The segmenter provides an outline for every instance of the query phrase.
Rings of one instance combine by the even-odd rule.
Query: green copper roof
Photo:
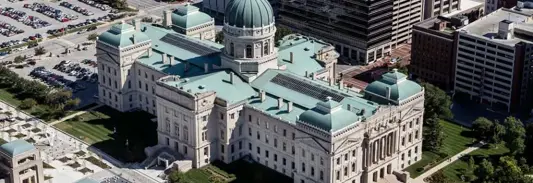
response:
[[[199,11],[199,8],[189,4],[185,4],[187,5],[180,6],[173,12],[171,16],[172,24],[181,28],[187,29],[213,21],[214,21],[213,18],[208,15],[204,13]]]
[[[325,101],[320,102],[313,108],[303,113],[299,116],[299,120],[302,122],[318,128],[329,132],[333,132],[341,129],[358,121],[360,121],[360,117],[354,113],[346,110],[342,108],[340,103],[334,101],[329,98]]]
[[[365,92],[385,98],[389,97],[392,100],[398,101],[403,100],[418,93],[422,91],[422,87],[418,84],[412,81],[407,79],[407,76],[399,72],[395,68],[393,70],[387,73],[382,75],[381,79],[378,80],[371,83],[365,88]],[[388,93],[390,89],[390,95]]]
[[[291,124],[295,124],[297,119],[299,115],[306,111],[307,109],[294,103],[291,111],[287,111],[288,101],[284,100],[283,102],[283,106],[280,108],[277,107],[278,103],[278,98],[272,95],[266,94],[265,100],[261,101],[259,97],[254,97],[248,101],[246,105],[253,108],[261,111],[275,118],[281,119],[286,121]]]
[[[195,76],[183,78],[178,81],[172,81],[166,82],[167,85],[174,86],[192,94],[205,92],[208,91],[212,91],[216,92],[217,97],[222,99],[226,101],[230,104],[248,99],[256,94],[255,90],[247,83],[242,80],[238,75],[229,70],[217,70],[206,74],[202,74]],[[233,83],[230,82],[232,73],[233,75]]]
[[[290,40],[287,35],[278,48],[278,65],[282,65],[286,66],[286,69],[298,75],[305,75],[306,71],[309,74],[325,69],[323,67],[315,58],[316,53],[324,47],[329,45],[325,43],[315,40],[305,36],[297,35],[290,35]],[[290,61],[290,56],[291,52],[293,55],[293,62]]]
[[[6,153],[12,157],[16,156],[25,152],[35,149],[35,147],[31,144],[24,140],[20,139],[19,139],[7,143],[0,146],[0,150],[5,153]]]
[[[275,23],[274,22],[274,16],[272,8],[270,4],[267,0],[232,0],[226,5],[225,18],[225,22],[232,26],[249,28],[256,27],[261,27]]]
[[[124,22],[121,23],[117,24],[116,24],[111,27],[111,29],[103,33],[99,36],[99,41],[101,41],[116,47],[126,47],[132,45],[136,43],[142,42],[150,40],[148,36],[140,31],[136,31],[134,27]]]

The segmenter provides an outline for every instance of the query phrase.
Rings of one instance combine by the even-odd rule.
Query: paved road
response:
[[[478,149],[486,143],[480,142],[470,147],[455,155],[448,160],[447,160],[432,168],[416,178],[411,181],[413,183],[424,183],[424,179],[431,176],[434,173],[442,169],[452,163],[458,160],[464,155],[466,155]]]

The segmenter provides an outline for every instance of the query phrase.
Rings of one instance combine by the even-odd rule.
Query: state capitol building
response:
[[[276,30],[272,6],[265,0],[233,0],[227,5],[223,30],[224,37],[223,44],[214,43],[215,31],[213,18],[191,5],[178,6],[175,10],[164,12],[162,25],[145,23],[135,19],[132,24],[123,22],[114,26],[99,36],[97,43],[97,55],[99,79],[99,101],[120,111],[142,110],[157,115],[158,145],[150,149],[156,153],[166,152],[167,163],[181,162],[179,169],[199,168],[216,160],[228,163],[243,158],[247,158],[294,179],[294,183],[372,183],[393,177],[405,181],[409,176],[403,169],[421,159],[424,89],[401,73],[395,70],[386,73],[378,80],[371,83],[362,92],[356,92],[344,86],[343,82],[335,73],[338,55],[333,45],[314,38],[296,34],[286,36],[276,44],[274,37]]]

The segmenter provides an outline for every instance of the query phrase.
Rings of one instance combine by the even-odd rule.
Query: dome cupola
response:
[[[228,25],[243,28],[254,28],[262,27],[270,25],[274,23],[274,16],[272,8],[270,4],[267,0],[231,0],[226,7],[225,16],[225,21]]]

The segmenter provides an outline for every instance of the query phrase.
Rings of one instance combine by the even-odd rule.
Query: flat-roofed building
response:
[[[500,109],[508,112],[515,111],[524,106],[530,109],[531,97],[531,66],[533,49],[532,48],[533,34],[532,13],[531,9],[511,9],[501,8],[460,29],[458,33],[458,40],[455,75],[455,85],[454,89],[456,95],[465,95],[472,99],[481,103],[485,103],[492,106],[496,109]]]

